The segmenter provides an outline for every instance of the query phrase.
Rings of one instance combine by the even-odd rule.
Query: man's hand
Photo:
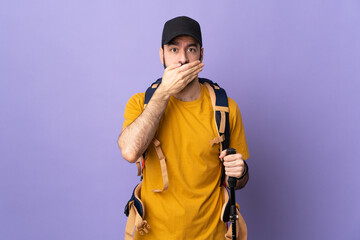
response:
[[[225,167],[225,173],[228,177],[232,177],[239,178],[241,177],[244,171],[245,167],[244,161],[241,154],[239,153],[228,155],[226,155],[226,150],[222,151],[219,157],[220,158],[224,160],[223,163]]]
[[[198,73],[202,71],[204,64],[198,60],[196,61],[182,65],[180,63],[171,65],[166,68],[163,75],[162,82],[159,88],[165,94],[169,97],[174,95],[180,92],[193,80],[197,77]]]

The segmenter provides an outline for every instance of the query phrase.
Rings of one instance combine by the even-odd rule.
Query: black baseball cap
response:
[[[202,40],[201,31],[199,23],[195,20],[186,16],[181,16],[174,18],[167,21],[164,26],[162,36],[162,46],[167,44],[173,39],[178,36],[185,35],[187,35],[193,37],[200,45],[201,48],[202,46]]]

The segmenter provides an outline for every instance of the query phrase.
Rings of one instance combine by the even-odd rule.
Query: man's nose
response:
[[[184,51],[180,51],[179,62],[180,63],[182,64],[180,65],[187,64],[189,62],[188,55],[187,56],[187,52],[185,49]]]

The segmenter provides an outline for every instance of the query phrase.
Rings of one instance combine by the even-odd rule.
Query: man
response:
[[[142,235],[135,231],[135,239],[223,239],[226,232],[226,224],[220,221],[221,208],[224,202],[223,191],[219,186],[222,164],[219,158],[224,160],[226,177],[242,178],[237,181],[237,188],[241,188],[247,183],[247,176],[243,176],[246,167],[244,161],[249,155],[240,112],[235,102],[229,97],[230,147],[236,149],[238,153],[233,155],[226,155],[225,150],[220,153],[218,144],[209,144],[209,140],[214,139],[218,134],[215,126],[214,113],[209,93],[205,86],[199,82],[198,75],[204,67],[202,41],[200,26],[195,20],[187,17],[177,17],[166,22],[163,29],[162,44],[159,51],[160,59],[165,68],[161,83],[144,109],[145,92],[136,94],[126,104],[124,125],[118,142],[123,156],[126,160],[132,163],[136,162],[143,153],[147,151],[141,191],[141,198],[146,210],[145,218],[151,227],[148,234]],[[162,170],[155,147],[151,144],[154,138],[160,141],[162,151],[166,158],[169,187],[163,191],[152,191],[163,187]]]

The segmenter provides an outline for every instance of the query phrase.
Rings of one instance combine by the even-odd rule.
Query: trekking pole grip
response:
[[[229,187],[234,187],[234,188],[236,187],[237,179],[234,177],[229,177],[228,182]],[[228,148],[226,151],[226,155],[229,155],[236,154],[236,150],[233,148]]]

